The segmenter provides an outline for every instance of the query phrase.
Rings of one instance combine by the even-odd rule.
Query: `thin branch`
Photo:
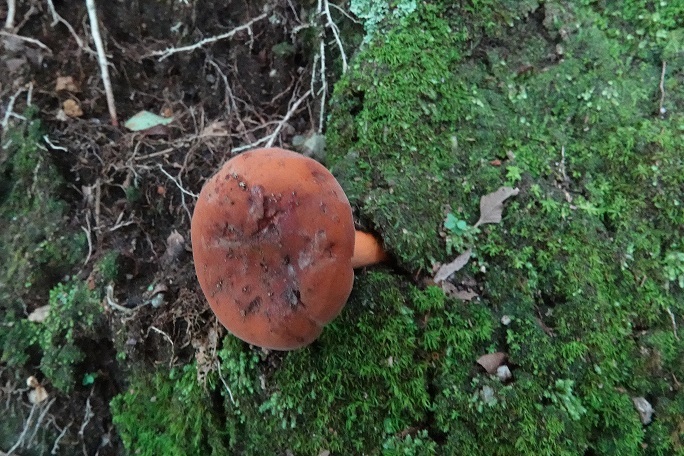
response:
[[[67,431],[70,427],[72,423],[70,423],[62,429],[60,433],[57,437],[54,443],[50,455],[54,455],[58,454],[59,448],[59,444],[62,439],[65,435]]]
[[[327,19],[326,26],[332,30],[334,38],[340,52],[342,60],[342,70],[343,74],[347,72],[348,67],[346,54],[342,43],[337,25],[333,22],[332,17],[330,11],[330,5],[328,0],[322,0],[323,12]],[[320,2],[319,4],[319,12],[320,10]]]
[[[326,72],[325,55],[325,49],[323,39],[321,39],[320,44],[320,58],[321,64],[320,68],[321,86],[319,93],[321,93],[320,107],[319,120],[319,127],[318,132],[319,134],[323,132],[325,113],[326,99],[328,91],[327,81],[325,73]]]
[[[36,39],[24,36],[9,32],[5,30],[0,31],[0,35],[9,37],[13,38],[33,44],[47,51],[51,54],[53,54],[52,50],[46,45],[40,41]]]
[[[86,4],[91,28],[91,33],[96,47],[99,65],[105,91],[110,118],[112,126],[118,126],[118,122],[113,92],[108,67],[108,62],[100,32],[95,0],[86,0]]]
[[[69,31],[76,41],[79,48],[83,50],[92,55],[96,55],[96,52],[91,49],[83,41],[78,35],[70,23],[65,20],[62,16],[58,14],[53,3],[53,0],[47,0],[48,8],[52,16],[53,22],[52,20],[51,27],[54,27],[57,23],[62,23]]]
[[[181,177],[175,178],[165,171],[161,164],[157,164],[160,171],[176,185],[181,192],[181,200],[182,206],[185,210],[190,220],[192,217],[192,215],[186,204],[185,197],[187,195],[195,199],[197,199],[199,195],[193,193],[185,189],[182,184]]]
[[[676,321],[675,316],[671,309],[669,307],[665,309],[669,315],[673,329],[674,336],[677,341],[679,341],[680,340],[677,333],[677,325]]]
[[[33,420],[33,416],[37,408],[37,404],[33,404],[30,412],[23,429],[18,439],[15,444],[11,447],[7,453],[9,455],[13,454],[19,447],[23,444],[29,429]]]
[[[295,102],[283,118],[278,124],[274,132],[270,135],[270,139],[266,142],[266,147],[272,147],[280,132],[285,125],[289,120],[296,112],[301,104],[310,96],[312,95],[312,91],[308,90],[304,95]]]
[[[207,44],[213,43],[221,40],[231,38],[241,31],[246,30],[251,34],[251,28],[254,23],[264,19],[268,16],[268,13],[263,13],[244,24],[237,27],[226,33],[203,39],[194,44],[175,48],[168,48],[164,50],[157,51],[147,54],[142,57],[154,57],[158,56],[160,61],[165,59],[176,53],[192,51],[201,47]]]
[[[13,29],[15,24],[16,8],[16,0],[7,0],[8,10],[6,19],[4,27],[5,29],[9,30]]]
[[[666,61],[663,61],[662,64],[661,78],[660,79],[659,88],[661,96],[660,95],[659,109],[659,113],[660,115],[664,115],[666,111],[664,107],[665,91],[664,87],[664,83],[666,68]]]
[[[5,114],[0,124],[0,125],[5,132],[9,123],[9,119],[13,112],[14,105],[18,96],[27,88],[23,87],[17,90],[10,98],[6,109]]]

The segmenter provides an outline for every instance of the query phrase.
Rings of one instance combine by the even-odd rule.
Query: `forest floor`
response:
[[[556,1],[414,2],[346,2],[129,0],[96,4],[112,85],[113,110],[109,105],[85,3],[28,0],[0,6],[0,96],[0,356],[0,454],[587,454],[684,454],[684,241],[684,7],[666,2],[629,1],[620,6]],[[189,220],[202,184],[232,155],[265,145],[295,149],[328,165],[348,194],[358,226],[378,232],[392,257],[390,264],[358,272],[349,306],[313,346],[292,353],[268,352],[237,341],[217,323],[195,281]],[[488,199],[500,188],[508,197]]]

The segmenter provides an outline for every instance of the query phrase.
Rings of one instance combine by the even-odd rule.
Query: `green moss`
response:
[[[42,128],[39,121],[31,120],[9,131],[5,138],[6,154],[0,166],[0,173],[3,177],[2,196],[0,200],[0,279],[0,318],[3,329],[0,333],[0,359],[13,367],[14,376],[22,377],[21,367],[28,363],[37,363],[42,357],[41,368],[58,389],[69,390],[73,385],[73,366],[82,359],[83,354],[75,345],[76,339],[86,334],[80,330],[90,323],[82,319],[100,310],[97,302],[92,306],[92,298],[84,288],[77,284],[57,285],[83,257],[86,241],[82,231],[74,233],[65,220],[66,204],[61,198],[63,180],[42,144]],[[27,314],[49,302],[53,312],[44,325],[28,322]],[[59,312],[65,312],[62,320]],[[30,374],[36,373],[33,366]]]
[[[246,382],[235,378],[227,382],[233,392],[235,403],[227,398],[226,404],[235,447],[256,454],[274,454],[289,448],[297,454],[316,454],[322,450],[359,452],[365,449],[380,448],[385,439],[425,419],[430,403],[427,387],[428,360],[422,347],[422,331],[418,323],[420,312],[410,298],[411,294],[395,279],[385,274],[371,274],[359,279],[358,292],[354,294],[341,316],[325,329],[319,341],[303,350],[288,353],[279,360],[275,370],[262,374],[252,364],[251,379]],[[241,351],[234,349],[224,353],[224,373],[236,364],[235,356],[244,357]],[[263,375],[260,382],[256,375]]]
[[[0,199],[0,263],[4,265],[0,273],[0,315],[9,311],[22,312],[27,302],[39,296],[45,301],[50,288],[62,278],[82,258],[86,244],[85,236],[81,231],[75,232],[68,227],[65,219],[66,205],[60,197],[63,181],[42,143],[42,128],[39,121],[33,120],[12,129],[6,136],[6,156],[0,167],[3,184],[2,195]]]
[[[635,454],[680,451],[681,424],[664,414],[659,424],[643,427],[630,398],[647,396],[657,409],[663,404],[679,404],[684,348],[673,327],[684,312],[684,295],[679,285],[684,219],[684,161],[680,152],[684,132],[680,93],[675,89],[683,77],[678,66],[663,72],[662,57],[672,58],[683,27],[678,5],[629,2],[608,6],[599,2],[571,5],[549,2],[527,17],[521,8],[513,21],[506,21],[506,2],[485,2],[481,14],[465,6],[462,16],[446,6],[422,5],[411,19],[362,51],[337,88],[328,141],[328,157],[363,222],[376,228],[404,268],[426,272],[435,260],[446,261],[448,249],[474,247],[472,262],[455,278],[478,277],[483,306],[508,325],[489,326],[488,339],[469,346],[472,329],[458,335],[458,343],[447,345],[447,356],[434,369],[436,432],[446,436],[447,454]],[[521,194],[508,203],[502,224],[484,226],[466,239],[453,235],[458,220],[472,224],[477,218],[479,197],[505,184],[520,186]],[[514,379],[506,383],[472,369],[475,358],[489,351],[506,351]],[[487,22],[478,36],[469,24]],[[463,354],[459,363],[449,362],[455,352]],[[447,336],[456,330],[445,324]]]
[[[85,283],[79,282],[68,284],[59,284],[51,290],[49,302],[50,306],[49,315],[37,329],[38,343],[43,353],[40,365],[41,370],[56,388],[64,392],[70,392],[80,381],[75,368],[78,363],[84,360],[85,355],[79,343],[85,340],[96,340],[100,338],[98,334],[102,324],[102,309],[99,301],[93,292],[87,289]]]
[[[195,365],[191,364],[181,369],[173,369],[169,372],[163,370],[150,374],[138,372],[133,375],[126,392],[114,398],[111,404],[113,420],[126,448],[133,454],[148,455],[219,455],[228,454],[224,445],[220,424],[210,405],[211,399],[204,387],[198,383]]]

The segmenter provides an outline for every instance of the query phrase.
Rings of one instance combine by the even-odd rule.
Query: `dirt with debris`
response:
[[[86,454],[117,454],[124,451],[110,420],[109,401],[125,387],[122,366],[116,362],[116,346],[125,346],[131,359],[157,365],[191,359],[202,340],[221,333],[201,296],[194,275],[189,248],[189,222],[194,198],[207,178],[230,156],[257,145],[291,145],[294,135],[308,135],[319,130],[322,87],[320,64],[315,57],[320,41],[310,19],[304,17],[305,8],[290,1],[183,1],[133,0],[97,2],[100,29],[106,50],[119,125],[112,125],[85,2],[39,1],[18,1],[12,22],[5,1],[0,7],[0,20],[7,25],[0,37],[0,117],[6,127],[21,121],[26,108],[33,107],[46,126],[45,146],[68,183],[62,198],[68,202],[69,225],[88,234],[88,258],[78,277],[92,283],[96,263],[110,251],[120,252],[118,280],[108,288],[103,301],[112,331],[97,344],[86,344],[86,361],[78,370],[99,373],[93,388],[79,387],[71,396],[57,395],[44,421],[65,432],[60,448],[82,448]],[[126,120],[142,110],[173,120],[139,132],[124,127]],[[41,293],[25,305],[28,313],[44,305],[48,297]],[[31,407],[21,389],[24,411]],[[56,284],[53,278],[41,288],[47,290]]]

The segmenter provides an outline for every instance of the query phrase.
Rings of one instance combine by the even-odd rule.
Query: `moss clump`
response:
[[[13,128],[4,138],[5,151],[0,166],[3,184],[0,195],[0,262],[3,266],[0,270],[0,319],[4,328],[0,333],[0,360],[16,368],[44,356],[46,370],[61,369],[59,365],[64,362],[64,368],[69,370],[79,357],[71,346],[78,334],[68,330],[69,335],[60,330],[50,331],[24,319],[31,311],[50,302],[56,313],[61,293],[71,293],[68,307],[76,312],[73,317],[79,320],[81,311],[90,313],[86,308],[90,298],[85,298],[79,286],[61,285],[48,297],[52,288],[68,274],[84,253],[85,239],[82,232],[74,233],[65,220],[66,204],[60,197],[63,181],[42,144],[42,128],[39,121],[32,120]],[[60,374],[55,377],[59,388],[68,389],[72,379]],[[70,325],[75,322],[58,322],[57,314],[48,319],[56,324]],[[60,352],[36,351],[39,346],[45,350],[55,349]],[[22,371],[15,369],[15,375],[20,379]],[[53,335],[42,338],[48,332]]]
[[[265,381],[265,390],[260,390],[257,402],[247,403],[243,431],[235,431],[237,447],[263,454],[270,454],[287,448],[308,454],[323,450],[356,452],[379,446],[384,436],[393,434],[424,418],[429,401],[426,385],[426,364],[417,359],[420,344],[418,327],[413,310],[396,281],[385,275],[374,275],[366,279],[361,289],[374,295],[357,295],[349,304],[343,315],[325,330],[320,340],[310,348],[290,353],[283,357],[278,367]],[[234,408],[231,403],[226,403],[229,412]],[[362,345],[368,349],[363,351],[356,349]],[[377,325],[378,320],[384,321],[382,326]]]
[[[684,293],[679,285],[684,217],[683,161],[679,146],[684,138],[681,96],[675,89],[683,74],[673,67],[661,79],[664,56],[673,57],[683,26],[678,7],[662,3],[644,16],[635,12],[643,1],[610,6],[594,3],[570,5],[546,1],[543,7],[510,23],[498,20],[484,28],[477,43],[470,23],[482,23],[491,11],[485,7],[479,19],[459,14],[448,6],[422,5],[409,20],[363,50],[337,88],[328,139],[329,159],[365,223],[376,226],[402,265],[414,271],[425,270],[435,260],[445,260],[448,246],[438,234],[447,217],[468,222],[476,221],[479,197],[502,185],[518,185],[522,191],[508,206],[501,226],[486,226],[474,237],[474,258],[462,273],[477,277],[483,290],[482,301],[497,318],[511,323],[494,326],[488,350],[507,352],[514,379],[505,383],[469,368],[480,353],[462,345],[467,333],[447,351],[465,349],[462,367],[449,362],[449,355],[434,370],[436,435],[446,436],[446,454],[637,454],[645,448],[655,454],[681,453],[682,426],[670,417],[681,410],[681,387],[675,379],[684,375],[684,346],[671,323],[684,313]],[[631,400],[640,395],[649,398],[656,410],[656,424],[644,428]],[[483,2],[490,6],[497,4],[505,11],[505,2]]]
[[[159,429],[183,429],[190,434],[205,432],[209,437],[183,449],[191,454],[214,439],[206,424],[225,416],[224,439],[227,449],[236,454],[280,454],[288,450],[296,454],[317,454],[325,450],[340,453],[347,451],[379,453],[384,447],[387,452],[415,451],[407,454],[434,454],[436,444],[426,432],[432,411],[430,389],[431,371],[446,357],[461,368],[470,369],[461,356],[489,339],[493,322],[488,311],[480,306],[466,308],[446,299],[440,290],[433,288],[423,291],[405,285],[386,273],[373,273],[360,278],[358,288],[340,317],[325,330],[320,340],[305,349],[276,356],[253,351],[231,336],[227,336],[219,353],[220,369],[209,377],[207,388],[223,396],[224,409],[212,411],[197,402],[210,400],[190,370],[179,381],[158,373],[153,379],[153,388],[142,388],[150,379],[135,378],[129,391],[113,401],[114,419],[129,450],[164,447],[175,453],[169,442],[185,441],[177,430],[159,436]],[[155,396],[155,416],[142,416],[149,410],[148,397]],[[200,410],[206,421],[187,419]],[[459,347],[447,353],[447,347],[456,345],[460,339]],[[157,444],[152,437],[164,440]]]
[[[33,120],[12,129],[5,137],[6,152],[0,163],[0,175],[4,184],[0,194],[0,261],[4,266],[0,274],[0,312],[12,310],[16,312],[22,311],[26,302],[36,298],[46,300],[48,290],[67,273],[83,255],[86,244],[85,237],[82,232],[75,233],[67,227],[65,218],[66,204],[60,197],[62,190],[63,180],[42,143],[42,128],[39,121]]]
[[[228,453],[224,445],[221,425],[210,405],[211,399],[204,387],[198,383],[195,365],[191,364],[184,367],[165,372],[161,370],[155,373],[135,372],[132,377],[126,393],[115,397],[111,404],[114,423],[127,449],[133,454],[148,455],[223,455]]]

